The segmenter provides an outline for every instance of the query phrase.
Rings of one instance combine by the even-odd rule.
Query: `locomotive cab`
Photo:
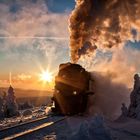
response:
[[[66,115],[72,115],[80,113],[82,113],[86,110],[88,98],[89,93],[90,94],[94,94],[91,92],[89,92],[89,88],[90,74],[83,68],[80,65],[76,64],[66,63],[64,64],[60,64],[59,69],[58,75],[55,78],[55,88],[54,93],[52,99],[54,103],[54,107],[52,109],[53,112],[56,113]]]

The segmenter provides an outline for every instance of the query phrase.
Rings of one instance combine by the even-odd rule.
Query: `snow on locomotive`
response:
[[[85,112],[87,106],[88,96],[94,93],[89,90],[90,75],[83,67],[77,64],[67,63],[63,64],[60,64],[59,69],[58,75],[55,78],[55,90],[52,99],[54,103],[54,107],[52,109],[53,112],[65,115],[72,115],[81,113]]]

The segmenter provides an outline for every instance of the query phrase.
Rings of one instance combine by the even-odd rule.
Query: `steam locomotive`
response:
[[[94,93],[90,91],[89,86],[90,78],[90,74],[81,66],[77,64],[67,63],[64,64],[60,64],[59,69],[58,75],[55,78],[55,88],[52,99],[54,104],[54,105],[52,108],[52,112],[61,114],[66,115],[72,115],[81,113],[85,112],[86,108],[87,108],[88,96]]]

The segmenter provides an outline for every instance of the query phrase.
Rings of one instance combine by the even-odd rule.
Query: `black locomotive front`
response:
[[[89,88],[90,74],[83,68],[80,65],[76,64],[66,63],[64,64],[60,64],[59,69],[58,75],[55,78],[55,89],[52,100],[53,100],[54,104],[54,106],[52,109],[53,112],[66,115],[71,115],[75,114],[82,113],[86,110],[87,105],[88,95],[92,93],[90,91],[89,93]]]

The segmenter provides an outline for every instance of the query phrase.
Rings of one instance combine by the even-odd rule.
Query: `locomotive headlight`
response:
[[[73,91],[73,94],[76,95],[78,93],[75,91]]]
[[[59,93],[59,90],[56,90],[56,93]]]

